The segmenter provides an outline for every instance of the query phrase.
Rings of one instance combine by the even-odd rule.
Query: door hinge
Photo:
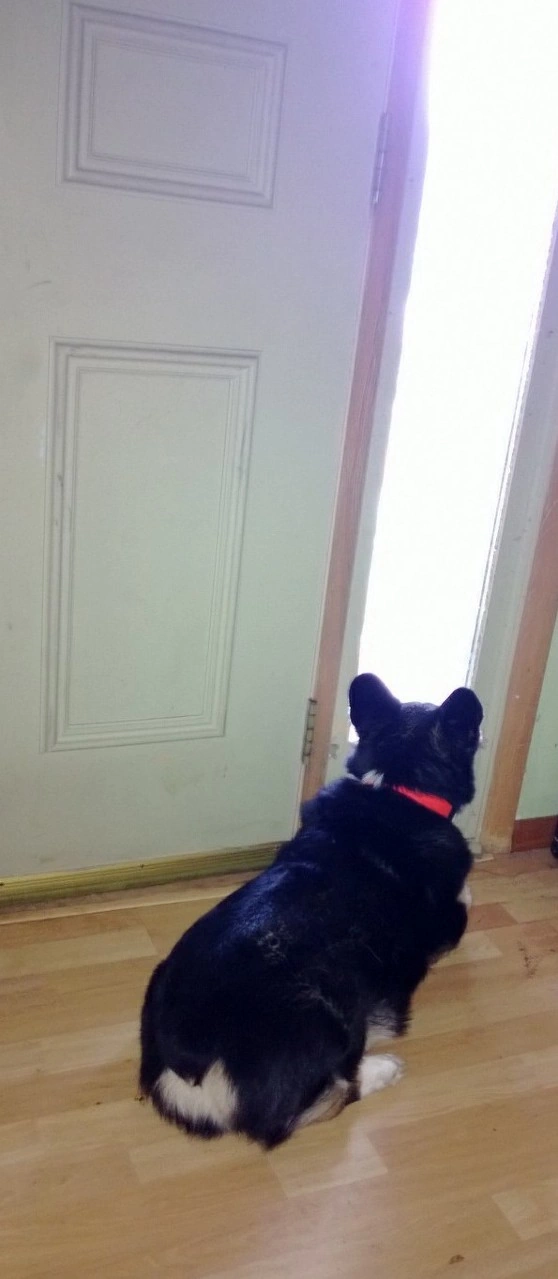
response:
[[[381,196],[387,151],[387,146],[390,118],[388,111],[382,113],[379,123],[377,139],[375,163],[372,184],[372,193],[371,198],[372,208],[377,205]]]
[[[317,705],[317,700],[312,698],[308,699],[304,733],[302,751],[302,762],[306,764],[312,753]]]

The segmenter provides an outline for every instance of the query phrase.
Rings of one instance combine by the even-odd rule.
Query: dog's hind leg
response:
[[[404,1035],[409,1021],[410,1011],[410,998],[403,996],[397,1000],[379,1001],[369,1014],[367,1020],[364,1053],[367,1054],[373,1051],[378,1043],[387,1040]]]
[[[399,1058],[391,1054],[373,1055],[363,1055],[353,1082],[340,1078],[333,1082],[300,1117],[296,1125],[296,1129],[335,1118],[346,1106],[388,1086],[397,1083],[404,1073],[404,1064]]]
[[[348,1104],[358,1099],[357,1085],[344,1079],[339,1078],[326,1088],[322,1094],[302,1113],[296,1125],[296,1129],[308,1126],[314,1123],[323,1122],[335,1118]]]

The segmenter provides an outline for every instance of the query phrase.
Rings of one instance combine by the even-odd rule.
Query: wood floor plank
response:
[[[479,1026],[447,1031],[438,1035],[421,1036],[419,1027],[413,1024],[410,1034],[397,1046],[405,1059],[409,1077],[435,1073],[457,1066],[472,1065],[554,1046],[558,1043],[558,1006],[551,1012],[535,1013]]]
[[[130,1162],[139,1183],[144,1185],[190,1174],[195,1176],[208,1169],[224,1171],[228,1169],[230,1177],[234,1178],[239,1169],[247,1166],[252,1168],[256,1178],[261,1160],[259,1154],[251,1147],[233,1137],[225,1137],[221,1142],[194,1143],[180,1138],[181,1134],[170,1132],[168,1136],[150,1143],[131,1147],[129,1151]]]
[[[419,1119],[410,1124],[387,1127],[369,1125],[375,1146],[388,1169],[390,1189],[394,1199],[426,1208],[433,1202],[440,1211],[447,1204],[464,1204],[468,1200],[525,1188],[554,1176],[556,1171],[556,1136],[547,1121],[558,1100],[558,1085],[545,1099],[535,1094],[474,1107],[464,1116],[459,1108]]]
[[[524,898],[518,897],[508,901],[506,908],[515,920],[520,923],[525,923],[536,920],[555,919],[556,915],[556,903],[553,895],[547,890],[543,890],[540,895],[532,894]]]
[[[462,940],[461,945],[455,950],[441,959],[439,963],[445,967],[466,964],[502,957],[502,952],[499,946],[488,931],[477,930],[466,934]]]
[[[65,940],[74,940],[79,938],[115,932],[121,929],[134,929],[141,923],[136,912],[121,909],[110,912],[92,912],[84,914],[60,914],[44,918],[20,920],[8,920],[0,918],[0,947],[3,952],[30,944],[34,945]]]
[[[55,1026],[60,1033],[71,1033],[73,1029],[83,1030],[139,1018],[139,1011],[145,987],[153,969],[156,958],[150,955],[139,959],[122,961],[110,965],[92,965],[75,969],[66,969],[42,975],[35,981],[27,999],[22,999],[19,982],[12,992],[11,981],[0,982],[0,997],[4,1014],[0,1021],[0,1043],[18,1042],[32,1035],[49,1035]]]
[[[123,1051],[122,1056],[108,1062],[98,1062],[88,1067],[74,1067],[68,1071],[46,1073],[39,1069],[30,1077],[28,1072],[18,1071],[18,1079],[8,1082],[0,1075],[0,1128],[10,1122],[32,1120],[90,1104],[100,1102],[128,1099],[136,1087],[137,1067],[137,1051],[135,1043],[132,1052]]]
[[[522,1240],[528,1240],[558,1230],[558,1176],[526,1187],[500,1192],[493,1196],[495,1202]]]
[[[498,902],[483,904],[478,904],[474,903],[470,911],[468,929],[469,933],[478,929],[484,930],[493,929],[513,923],[513,920],[508,911]]]
[[[167,1126],[136,1095],[139,1008],[152,967],[183,930],[238,882],[181,884],[0,916],[0,1218],[2,1270],[10,1279],[317,1279],[517,1279],[558,1279],[558,869],[545,854],[486,863],[474,871],[471,927],[459,951],[438,965],[419,991],[411,1033],[399,1049],[408,1067],[403,1082],[350,1108],[334,1121],[306,1129],[270,1155],[234,1138],[202,1144]]]
[[[417,1077],[410,1074],[394,1089],[360,1103],[363,1113],[367,1113],[367,1125],[375,1129],[413,1122],[420,1117],[450,1113],[455,1109],[457,1097],[460,1113],[501,1098],[511,1098],[532,1092],[553,1088],[558,1080],[558,1044],[549,1048],[467,1066],[459,1066]]]
[[[539,1240],[518,1246],[516,1241],[511,1247],[492,1251],[486,1257],[478,1256],[469,1260],[464,1257],[455,1272],[449,1272],[446,1266],[436,1272],[432,1279],[448,1279],[448,1275],[453,1273],[461,1279],[519,1279],[524,1276],[528,1279],[555,1279],[558,1272],[558,1238]]]
[[[384,1175],[388,1170],[377,1151],[370,1136],[363,1129],[348,1109],[335,1125],[335,1132],[329,1131],[326,1124],[315,1125],[300,1132],[295,1141],[286,1144],[270,1154],[268,1160],[287,1196],[291,1197]]]
[[[27,1079],[31,1081],[36,1075],[67,1073],[87,1067],[101,1067],[113,1061],[137,1056],[138,1030],[137,1023],[133,1021],[93,1029],[66,1033],[0,1046],[0,1085]]]
[[[31,943],[15,948],[0,949],[0,977],[18,977],[55,971],[59,969],[86,967],[92,964],[111,964],[122,960],[156,954],[156,950],[145,928],[141,926],[81,937]]]
[[[507,878],[501,875],[486,872],[473,877],[473,901],[475,905],[490,904],[502,904],[508,911],[515,900],[524,900],[529,897],[540,898],[544,895],[546,899],[558,896],[558,878],[555,868],[549,868]]]

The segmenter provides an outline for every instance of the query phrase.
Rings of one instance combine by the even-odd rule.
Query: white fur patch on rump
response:
[[[156,1087],[160,1098],[168,1114],[192,1120],[209,1120],[225,1130],[229,1128],[237,1107],[237,1096],[233,1085],[221,1061],[217,1060],[209,1069],[200,1084],[195,1084],[184,1079],[171,1069],[165,1069],[159,1077]]]

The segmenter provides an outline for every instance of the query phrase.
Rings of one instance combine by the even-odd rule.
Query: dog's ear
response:
[[[476,739],[483,716],[483,708],[475,693],[470,689],[462,687],[455,690],[441,705],[438,712],[438,720],[448,737],[458,737]]]
[[[379,723],[383,724],[396,717],[401,705],[377,676],[366,673],[358,675],[352,682],[349,691],[349,703],[351,720],[359,737]]]

